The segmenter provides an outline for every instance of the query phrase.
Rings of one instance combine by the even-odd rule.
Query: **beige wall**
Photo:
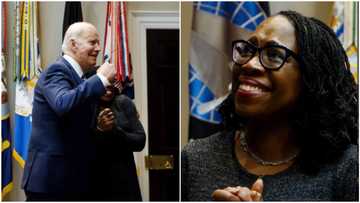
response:
[[[61,56],[62,32],[62,27],[65,2],[39,2],[39,11],[40,29],[39,34],[40,40],[41,58],[42,68],[46,67],[60,56]],[[101,47],[103,47],[103,38],[105,25],[106,9],[106,2],[82,2],[83,20],[94,24],[98,29],[101,40]],[[179,11],[179,4],[176,2],[127,2],[128,15],[132,11]],[[20,188],[20,183],[22,175],[22,170],[15,162],[13,171],[14,175],[14,189],[4,200],[12,200],[21,201],[25,200],[25,196],[23,192]],[[14,2],[10,2],[9,4],[8,20],[9,18],[8,27],[8,46],[13,47],[13,34],[12,27],[14,24],[14,11],[13,13],[14,6]],[[9,79],[9,99],[11,112],[14,112],[14,83]],[[12,50],[10,50],[7,58],[8,64],[7,75],[10,79],[13,71],[8,67],[12,67],[12,61],[10,60],[13,56]],[[129,41],[132,41],[132,36],[131,29],[128,29],[129,33]],[[102,53],[100,53],[98,57],[98,65],[102,61],[100,60]],[[11,114],[11,119],[13,122],[13,117]],[[130,43],[130,51],[132,46]],[[12,121],[12,126],[14,126]]]
[[[189,129],[188,131],[189,119],[189,102],[188,79],[188,69],[189,57],[190,41],[190,37],[192,17],[193,8],[191,2],[185,2],[181,4],[181,80],[181,102],[180,100],[181,108],[181,114],[180,112],[181,120],[181,146],[187,143],[188,135]]]
[[[332,7],[333,3],[331,2],[270,2],[270,9],[271,14],[275,14],[283,10],[293,10],[298,12],[306,16],[318,18],[325,23],[329,25],[331,17],[332,13]]]
[[[61,55],[62,31],[62,26],[65,2],[41,2],[39,10],[40,12],[40,41],[42,65],[43,67],[47,67],[51,63],[58,57]],[[101,46],[103,46],[103,39],[105,27],[106,9],[106,2],[82,2],[83,20],[91,23],[95,25],[98,29],[100,35],[101,41]],[[132,11],[138,10],[147,11],[178,11],[179,7],[178,2],[128,2],[127,7],[128,14]],[[129,28],[129,41],[131,41],[132,34]],[[101,53],[98,57],[98,63],[102,62],[101,61]],[[52,14],[56,13],[56,15]]]
[[[181,64],[181,110],[182,108],[181,115],[181,144],[182,148],[187,142],[188,134],[189,111],[188,86],[188,70],[189,48],[189,43],[191,27],[192,17],[192,2],[183,2],[181,5]],[[315,17],[319,19],[328,24],[330,21],[332,5],[332,2],[270,2],[269,4],[271,13],[274,14],[282,10],[294,10],[307,16]]]

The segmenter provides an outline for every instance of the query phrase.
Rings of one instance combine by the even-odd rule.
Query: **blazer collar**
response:
[[[66,67],[68,67],[72,74],[73,79],[76,81],[78,82],[76,83],[81,83],[82,81],[81,77],[79,77],[79,75],[68,61],[62,56],[60,57],[60,61],[66,65]]]
[[[75,71],[79,77],[79,78],[83,78],[82,77],[84,74],[78,62],[70,56],[68,55],[63,55],[63,57],[71,66]]]

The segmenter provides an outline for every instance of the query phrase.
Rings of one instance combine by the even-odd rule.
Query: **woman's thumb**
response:
[[[263,187],[264,187],[263,180],[260,178],[258,178],[252,186],[251,189],[254,194],[252,195],[253,197],[253,201],[260,201],[262,199]]]
[[[263,185],[263,180],[260,178],[258,178],[254,183],[252,186],[251,190],[258,191],[256,192],[262,193],[263,191],[264,183]]]

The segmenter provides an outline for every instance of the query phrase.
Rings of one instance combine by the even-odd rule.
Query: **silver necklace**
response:
[[[266,161],[259,157],[254,153],[250,150],[247,143],[245,130],[240,130],[240,144],[244,151],[248,153],[256,162],[262,165],[269,166],[276,166],[290,162],[292,160],[297,157],[299,153],[298,152],[283,160],[275,161]]]

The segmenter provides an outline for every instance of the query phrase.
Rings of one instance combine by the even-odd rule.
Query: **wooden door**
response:
[[[148,138],[149,156],[151,157],[168,155],[173,157],[173,169],[153,170],[149,169],[150,201],[179,201],[179,29],[147,29],[147,63],[148,67],[147,71],[148,89],[148,119],[149,127]]]

